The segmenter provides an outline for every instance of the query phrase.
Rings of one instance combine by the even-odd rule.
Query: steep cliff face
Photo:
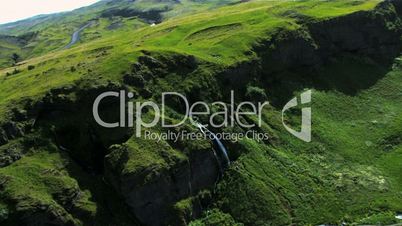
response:
[[[385,1],[377,6],[375,10],[371,12],[358,12],[350,15],[307,25],[314,42],[318,45],[320,58],[327,59],[332,56],[345,53],[352,53],[357,55],[370,57],[377,60],[391,60],[397,56],[401,50],[400,37],[402,33],[402,23],[400,11],[400,3],[396,1]]]
[[[305,30],[299,31],[289,34],[285,34],[284,38],[282,33],[272,39],[277,47],[270,51],[268,59],[273,61],[272,65],[281,62],[282,69],[307,66],[320,66],[331,58],[349,53],[364,57],[370,57],[377,60],[392,60],[399,54],[401,49],[400,38],[402,31],[402,27],[401,14],[398,14],[398,4],[390,1],[385,1],[377,6],[373,11],[365,11],[353,13],[349,15],[334,18],[317,22],[309,22],[304,26]]]
[[[213,190],[220,176],[219,163],[213,153],[211,143],[207,141],[197,143],[185,142],[179,144],[166,142],[156,143],[135,138],[131,129],[107,131],[96,126],[89,112],[81,112],[90,108],[94,97],[103,91],[126,89],[136,89],[138,97],[146,99],[152,97],[153,93],[148,88],[162,79],[168,80],[173,76],[178,76],[183,80],[188,74],[197,73],[198,63],[194,56],[178,56],[172,58],[152,57],[145,53],[123,78],[122,84],[112,84],[91,89],[86,86],[52,90],[41,102],[30,104],[24,111],[16,112],[12,120],[0,127],[0,167],[7,166],[21,158],[24,148],[13,146],[13,141],[25,136],[35,129],[46,131],[42,135],[48,137],[62,152],[66,152],[74,162],[79,163],[82,171],[102,177],[109,183],[132,213],[144,225],[186,224],[190,220],[198,218],[204,206],[200,204],[190,204],[187,210],[190,214],[177,213],[177,207],[183,200],[196,199],[203,190]],[[287,99],[296,90],[306,84],[320,89],[328,78],[324,77],[313,77],[323,68],[335,61],[345,57],[362,58],[387,66],[401,51],[402,21],[401,23],[402,2],[397,0],[383,2],[374,11],[353,13],[349,15],[317,22],[300,20],[301,28],[293,31],[281,30],[253,46],[258,59],[228,68],[218,67],[211,76],[219,80],[212,88],[208,82],[189,88],[188,93],[195,101],[201,93],[208,93],[207,99],[214,99],[212,95],[220,96],[233,88],[245,93],[249,83],[255,83],[270,91],[271,98],[278,103]],[[41,212],[36,210],[46,207],[33,205],[33,210],[22,210],[21,215],[29,214],[28,219],[39,219],[38,223],[76,224],[67,213],[49,209]],[[262,203],[268,200],[278,211],[273,210],[267,218],[273,222],[290,223],[292,215],[285,197],[281,200],[275,199],[278,191],[265,200],[253,200]],[[105,104],[103,110],[108,117],[115,119],[118,102],[114,101]],[[68,199],[73,199],[82,192],[76,187],[66,191]],[[229,146],[240,156],[244,153],[238,150],[245,150],[245,144],[236,143]],[[238,175],[240,182],[246,184],[252,181],[246,176]],[[226,207],[235,215],[240,208]],[[57,200],[58,194],[65,191],[61,189],[54,193]],[[212,89],[219,92],[201,92],[208,89]],[[175,108],[179,104],[173,103],[168,107]],[[246,223],[248,219],[240,219]],[[243,95],[240,99],[247,98]]]
[[[129,206],[135,216],[143,223],[147,225],[183,224],[174,208],[175,204],[184,199],[195,197],[201,190],[213,188],[220,174],[219,168],[210,143],[207,141],[194,145],[190,145],[187,149],[189,152],[184,156],[174,154],[174,150],[166,144],[154,144],[152,150],[145,146],[136,150],[127,145],[112,147],[109,155],[106,156],[105,163],[105,174],[107,179],[124,199]],[[139,166],[132,168],[132,162],[144,155],[152,155],[159,160],[155,162],[144,162]],[[195,211],[190,218],[199,217]],[[153,143],[155,141],[145,141]]]
[[[300,19],[301,28],[294,30],[279,30],[274,34],[254,45],[254,50],[259,58],[251,62],[244,62],[223,72],[219,76],[222,86],[236,89],[241,93],[245,93],[245,87],[240,84],[258,84],[274,93],[270,98],[274,105],[282,105],[284,100],[288,100],[295,90],[308,86],[320,89],[335,89],[350,94],[355,94],[359,89],[367,88],[382,76],[363,78],[351,73],[346,74],[332,75],[322,74],[321,70],[329,66],[336,61],[356,61],[356,65],[365,64],[357,61],[370,61],[385,68],[389,67],[402,50],[401,36],[402,32],[401,5],[400,1],[386,1],[381,3],[373,11],[361,11],[343,16],[320,21],[308,20],[308,18]],[[337,84],[336,80],[341,81],[350,80],[350,87],[345,87],[341,84]],[[366,69],[361,67],[362,71]],[[339,76],[338,78],[331,76]],[[229,84],[228,86],[222,84]]]

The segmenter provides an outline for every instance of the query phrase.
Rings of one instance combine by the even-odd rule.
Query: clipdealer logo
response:
[[[176,92],[163,92],[161,98],[161,106],[152,101],[140,102],[132,102],[126,100],[134,97],[133,93],[122,90],[118,92],[112,91],[102,93],[95,99],[92,110],[95,121],[101,126],[107,128],[130,127],[135,128],[135,133],[136,137],[141,137],[143,128],[151,128],[156,126],[160,123],[163,128],[168,128],[179,127],[188,121],[198,128],[200,124],[195,119],[202,116],[209,116],[209,125],[201,125],[206,128],[210,126],[217,128],[232,127],[236,124],[244,128],[250,129],[254,127],[261,127],[262,123],[262,112],[264,108],[269,105],[269,102],[259,102],[256,104],[248,101],[235,104],[234,99],[234,91],[231,91],[231,103],[229,104],[219,101],[210,104],[200,101],[191,105],[185,96]],[[286,104],[282,110],[282,123],[286,130],[296,137],[306,142],[311,142],[311,107],[302,107],[302,122],[301,131],[295,131],[286,124],[284,118],[286,112],[290,109],[298,106],[298,101],[296,96]],[[120,119],[116,122],[107,122],[101,118],[99,111],[99,107],[101,103],[105,98],[119,98],[120,106]],[[166,111],[166,100],[170,97],[180,98],[183,102],[186,110],[183,114],[183,118],[175,124],[170,124],[166,121],[164,116]],[[312,91],[308,90],[300,95],[301,99],[300,104],[305,105],[311,103],[311,97]],[[143,121],[143,111],[146,109],[152,109],[154,113],[153,120],[149,122]],[[257,116],[259,123],[247,123],[241,120],[242,116],[248,116]],[[214,106],[221,107],[222,111],[213,113],[210,106]],[[216,123],[216,117],[222,117],[225,119],[220,123]],[[159,136],[155,139],[161,140],[163,136]],[[268,135],[264,135],[264,139],[268,139]],[[200,108],[204,109],[204,111],[195,110]]]

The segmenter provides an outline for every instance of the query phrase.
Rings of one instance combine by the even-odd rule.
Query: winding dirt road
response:
[[[80,37],[80,33],[86,28],[92,25],[93,22],[90,22],[81,27],[73,33],[72,38],[71,36],[71,40],[69,44],[65,46],[65,49],[71,48],[75,43],[79,41]]]

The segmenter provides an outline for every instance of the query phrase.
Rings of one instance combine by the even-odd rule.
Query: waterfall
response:
[[[228,167],[229,165],[230,167],[230,160],[227,153],[227,149],[224,147],[223,143],[219,140],[215,134],[211,132],[211,134],[213,137],[213,142],[216,143],[219,149],[222,153],[224,157],[225,161]]]
[[[199,123],[196,124],[196,125],[200,130],[203,133],[210,138],[216,147],[221,153],[221,154],[223,157],[226,164],[226,167],[230,166],[230,160],[228,155],[227,150],[223,144],[214,133],[209,130],[204,126]],[[216,155],[215,151],[214,150],[214,155]]]
[[[221,162],[220,163],[219,158],[214,148],[212,148],[212,151],[216,161],[218,165],[221,176],[223,176],[224,170],[223,170]]]

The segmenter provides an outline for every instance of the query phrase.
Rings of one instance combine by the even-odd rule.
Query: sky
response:
[[[36,15],[53,13],[72,10],[78,8],[92,4],[99,0],[0,0],[0,24],[11,22],[31,17]]]

